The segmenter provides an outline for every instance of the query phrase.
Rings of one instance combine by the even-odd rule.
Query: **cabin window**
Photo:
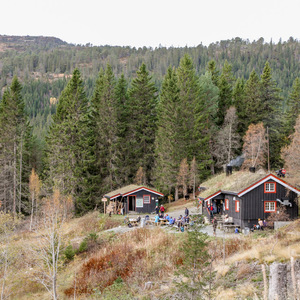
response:
[[[225,199],[225,210],[229,210],[229,199]]]
[[[274,182],[266,182],[264,185],[264,192],[267,193],[276,193],[276,183]]]
[[[235,201],[235,212],[239,212],[240,210],[240,201]]]
[[[150,195],[145,195],[144,194],[143,199],[144,204],[150,204]]]
[[[276,201],[265,201],[264,204],[264,212],[276,212]]]

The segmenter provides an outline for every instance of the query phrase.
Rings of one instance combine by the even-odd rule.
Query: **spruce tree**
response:
[[[281,166],[280,151],[283,138],[283,132],[282,119],[280,116],[282,113],[282,99],[280,96],[280,90],[277,86],[276,82],[272,78],[271,70],[270,66],[267,61],[261,76],[260,85],[261,109],[261,119],[263,122],[269,133],[270,153],[270,163],[271,167],[276,168]]]
[[[245,90],[245,83],[243,79],[239,78],[238,78],[236,82],[235,86],[233,90],[233,105],[235,106],[238,119],[237,131],[240,135],[242,137],[246,131],[247,130],[247,126],[245,122],[245,120],[247,116],[246,111]]]
[[[116,174],[117,182],[120,187],[128,183],[128,177],[130,168],[128,167],[127,158],[129,149],[128,144],[126,137],[127,132],[128,128],[128,122],[126,110],[128,98],[128,84],[125,77],[123,73],[118,80],[115,87],[116,107],[116,119],[117,117],[116,124],[117,135],[116,150],[116,166],[117,164]]]
[[[285,132],[286,136],[290,136],[294,131],[294,127],[297,119],[300,114],[300,80],[297,76],[293,84],[291,93],[289,95],[287,112],[286,112],[284,121],[285,127]]]
[[[93,190],[94,186],[93,177],[96,175],[91,172],[92,168],[95,163],[93,148],[93,133],[91,129],[91,124],[88,100],[85,94],[83,84],[79,70],[75,69],[71,79],[60,96],[56,114],[54,115],[53,120],[47,140],[47,148],[46,152],[47,158],[47,185],[49,189],[55,188],[60,190],[62,194],[72,196],[74,203],[76,213],[82,213],[90,209],[94,206]]]
[[[94,94],[92,101],[93,114],[94,132],[96,147],[95,151],[96,153],[97,165],[100,171],[101,187],[99,187],[103,193],[114,189],[119,184],[116,180],[116,161],[117,159],[116,154],[117,132],[117,106],[115,90],[116,81],[111,67],[108,63],[105,72],[100,71],[98,79],[96,83]]]
[[[217,116],[217,125],[220,126],[223,124],[225,116],[227,110],[232,104],[232,91],[233,87],[234,79],[232,72],[232,66],[226,61],[225,61],[222,72],[221,76],[220,76],[218,85],[219,89],[218,111]]]
[[[136,76],[131,83],[131,87],[128,92],[129,98],[127,102],[126,109],[128,124],[126,136],[128,143],[128,153],[127,162],[131,169],[128,177],[132,181],[139,167],[142,167],[145,173],[145,180],[144,184],[150,184],[151,182],[152,169],[154,161],[154,143],[157,124],[156,125],[157,117],[156,112],[157,90],[147,69],[145,64],[143,63],[138,70]]]
[[[29,169],[28,162],[24,157],[25,151],[31,138],[30,131],[27,121],[23,99],[21,93],[22,87],[17,77],[14,77],[10,87],[4,92],[0,107],[0,173],[1,177],[0,182],[0,200],[3,204],[4,210],[6,211],[11,210],[15,215],[18,209],[19,213],[23,209],[22,198],[24,197],[23,188],[23,181],[28,184],[28,178],[29,174],[24,171]]]
[[[211,79],[214,85],[217,86],[218,86],[219,82],[219,73],[220,73],[218,69],[217,71],[216,62],[214,60],[210,60],[212,61],[209,61],[207,66],[207,70],[210,74],[211,75]]]
[[[160,101],[158,105],[158,110],[157,132],[155,142],[155,167],[154,171],[155,185],[158,189],[165,193],[171,193],[176,184],[176,178],[179,167],[180,161],[178,157],[177,146],[178,148],[178,141],[182,128],[182,124],[180,116],[181,112],[179,102],[180,101],[176,70],[169,67],[163,81],[160,96]]]
[[[215,122],[216,118],[217,110],[218,103],[219,91],[218,87],[214,85],[210,75],[211,74],[207,73],[200,77],[199,84],[199,101],[196,103],[194,113],[195,122],[193,132],[195,143],[195,150],[194,154],[199,171],[200,176],[199,180],[203,180],[209,176],[209,175],[214,173],[214,162],[212,154],[212,146],[214,142],[214,137],[216,133],[217,129]]]
[[[245,101],[244,112],[241,116],[243,119],[243,123],[242,130],[241,134],[244,135],[250,124],[257,124],[257,123],[262,121],[261,113],[262,109],[260,89],[259,78],[256,72],[253,70],[250,75],[250,76],[245,85],[245,92],[244,103]],[[238,115],[240,115],[240,113],[238,110]],[[243,112],[243,109],[240,110]],[[241,104],[240,107],[242,106]]]
[[[180,116],[180,124],[182,124],[182,129],[177,141],[177,149],[180,163],[182,159],[187,158],[188,162],[192,160],[196,153],[197,152],[195,144],[196,144],[194,133],[195,123],[195,109],[199,102],[200,93],[199,84],[199,80],[196,74],[196,71],[193,65],[191,58],[187,55],[185,55],[180,62],[180,64],[177,70],[179,93],[180,100],[179,105],[181,113]]]

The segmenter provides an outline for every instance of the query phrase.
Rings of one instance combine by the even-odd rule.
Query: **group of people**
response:
[[[164,218],[165,209],[163,205],[159,205],[161,206],[156,206],[155,211],[155,212],[157,216],[158,214],[159,218]]]
[[[252,230],[251,228],[251,231],[256,230],[264,230],[264,229],[267,225],[266,220],[258,219],[258,224],[254,225],[253,228]]]
[[[280,177],[285,177],[286,173],[286,170],[284,168],[280,168],[277,172],[277,176]]]
[[[189,223],[190,222],[189,211],[187,207],[185,209],[185,214],[184,216],[180,215],[178,219],[172,217],[167,214],[165,214],[165,209],[162,204],[159,208],[159,206],[157,206],[155,212],[156,212],[155,221],[154,219],[155,224],[158,224],[162,218],[168,221],[169,225],[172,225],[177,224],[179,230],[184,231],[184,225]]]

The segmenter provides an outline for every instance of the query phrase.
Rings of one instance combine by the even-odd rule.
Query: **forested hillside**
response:
[[[201,45],[191,48],[139,48],[83,45],[70,45],[54,38],[34,37],[11,37],[1,36],[0,41],[0,85],[2,92],[2,99],[0,103],[0,164],[1,176],[0,199],[6,210],[28,212],[33,204],[29,203],[29,179],[31,168],[36,169],[44,184],[43,193],[51,193],[55,187],[73,199],[75,211],[79,214],[101,205],[99,201],[105,192],[132,182],[154,186],[167,194],[171,193],[177,199],[216,171],[220,170],[236,156],[242,153],[249,153],[249,139],[252,147],[256,143],[258,152],[245,158],[246,167],[267,167],[269,161],[271,169],[283,166],[285,162],[281,154],[282,149],[289,146],[299,113],[300,97],[299,65],[300,54],[299,42],[291,38],[286,42],[266,43],[261,39],[251,42],[237,38],[205,46]]]

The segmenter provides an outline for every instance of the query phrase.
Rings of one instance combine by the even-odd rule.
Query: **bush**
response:
[[[64,253],[64,257],[65,255],[66,260],[70,261],[74,259],[75,254],[75,250],[73,249],[72,245],[68,245],[65,250]]]
[[[86,238],[87,239],[94,242],[97,242],[98,237],[97,233],[93,232],[89,234]]]
[[[87,251],[88,247],[88,245],[86,239],[84,239],[80,244],[78,251],[78,253],[81,253]]]

